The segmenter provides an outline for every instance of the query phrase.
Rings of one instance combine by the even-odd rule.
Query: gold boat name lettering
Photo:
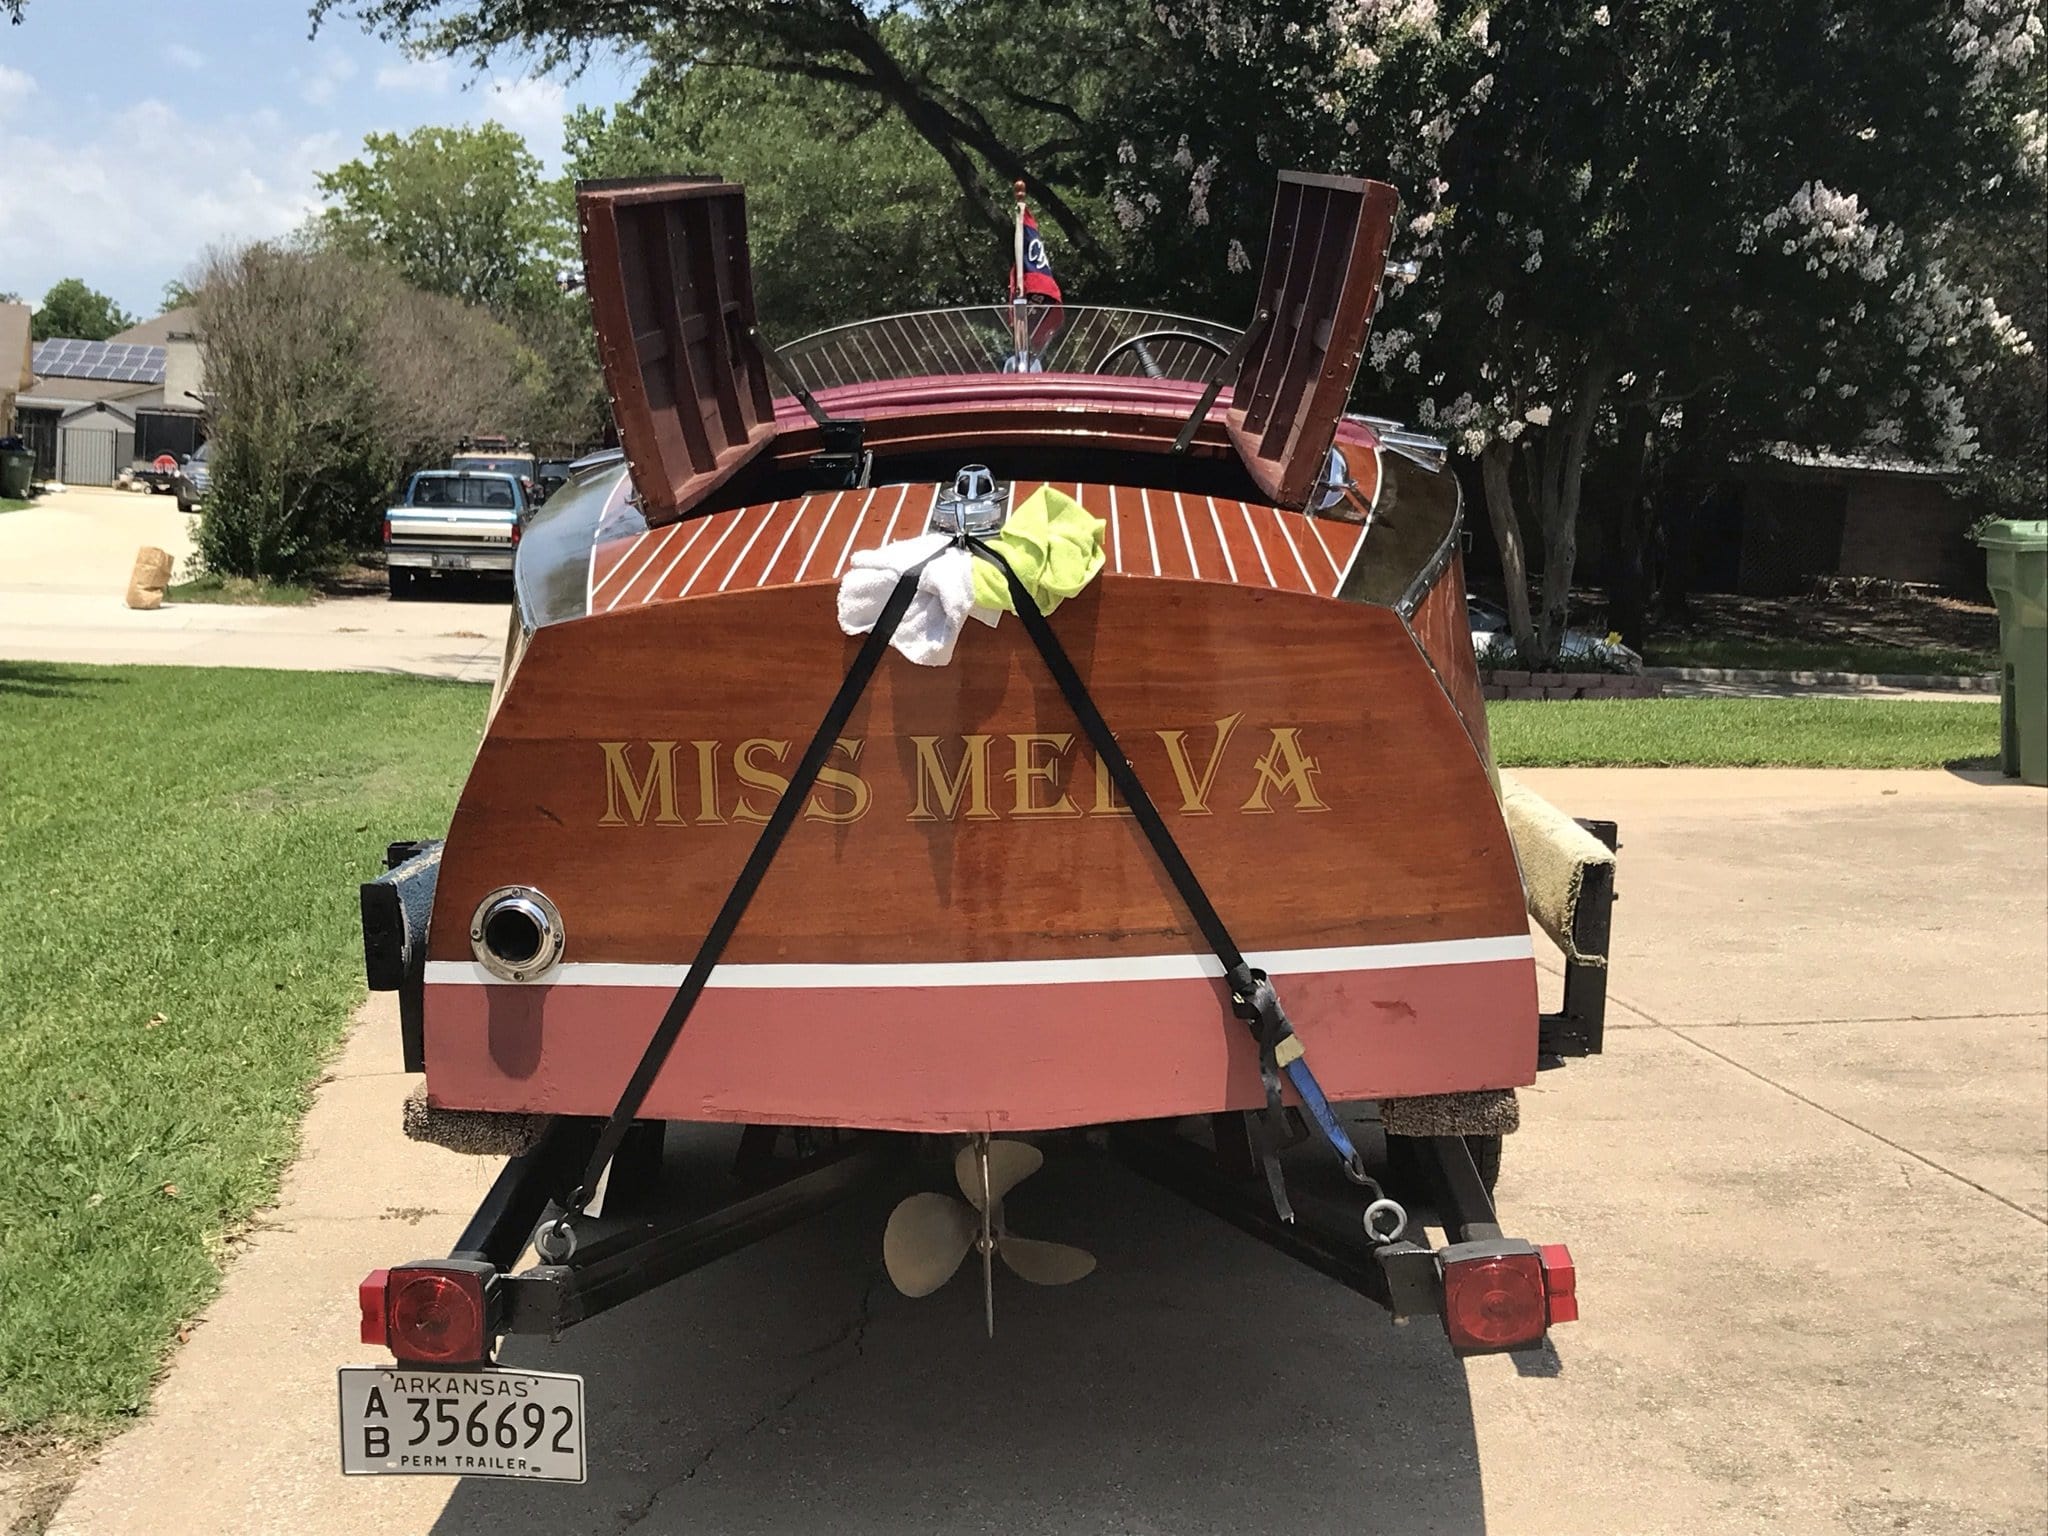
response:
[[[896,773],[879,774],[863,737],[839,737],[804,808],[805,819],[840,824],[859,822],[877,807],[872,778],[902,786],[900,813],[912,823],[1129,815],[1101,758],[1077,748],[1070,731],[893,737]],[[601,741],[604,781],[603,826],[764,824],[783,791],[802,747],[786,739],[752,737],[730,744],[717,740]],[[1193,816],[1211,815],[1218,807],[1244,814],[1327,811],[1318,789],[1319,761],[1306,750],[1300,727],[1270,726],[1242,732],[1243,712],[1219,718],[1197,732],[1159,729],[1145,734],[1158,742],[1170,777],[1146,780],[1162,808]]]

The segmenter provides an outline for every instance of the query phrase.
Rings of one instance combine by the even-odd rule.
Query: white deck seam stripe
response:
[[[1316,585],[1306,568],[1306,564],[1287,524],[1289,514],[1276,509],[1275,514],[1276,521],[1294,557],[1306,584],[1312,593],[1316,592]]]
[[[676,594],[678,599],[688,596],[695,584],[726,541],[745,522],[746,510],[741,510],[731,516],[717,538]]]
[[[609,567],[602,579],[594,579],[589,597],[594,602],[595,593],[610,584],[626,566],[641,546],[651,535],[654,530],[643,530]],[[594,576],[594,559],[599,545],[593,545],[592,555]]]
[[[896,528],[903,512],[909,501],[910,486],[906,484],[902,488],[897,505],[892,513],[881,540],[877,547],[883,547],[893,542]]]
[[[879,488],[875,488],[864,503],[849,532],[833,571],[835,577],[843,573],[855,541],[864,525],[875,494]]]
[[[778,501],[770,504],[759,528],[751,535],[719,584],[718,591],[723,592],[728,590],[730,582],[755,545],[772,524],[774,516],[782,502]]]
[[[811,498],[807,497],[797,503],[797,509],[788,519],[788,523],[762,570],[762,578],[753,586],[768,586],[768,578],[774,574],[774,566],[797,532],[803,525],[803,517],[811,508]],[[831,499],[831,506],[837,506],[846,492],[835,492]],[[824,516],[831,517],[831,510],[827,509]]]
[[[1213,955],[1186,954],[1010,961],[847,964],[730,964],[715,969],[706,985],[713,989],[919,988],[1222,979],[1222,965]],[[1533,959],[1533,940],[1525,933],[1495,937],[1249,953],[1248,960],[1275,976],[1349,973],[1414,967],[1472,965]],[[584,962],[560,965],[540,983],[551,986],[614,986],[674,990],[688,973],[688,965]],[[503,984],[474,961],[428,961],[424,979],[431,984],[462,985]]]
[[[1342,570],[1320,532],[1319,520],[1311,513],[1308,518],[1311,531],[1332,570],[1333,578],[1341,582]],[[1334,585],[1328,595],[1333,596],[1337,593]]]
[[[639,579],[667,547],[669,543],[685,525],[679,521],[663,529],[660,541],[650,550],[646,558],[614,595],[605,608],[610,612],[637,583]]]
[[[770,556],[757,585],[766,585],[780,559],[783,552],[809,512],[813,504],[813,498],[805,498],[798,506],[783,536]],[[827,522],[845,493],[841,491],[835,494],[825,511]]]
[[[1148,490],[1140,490],[1141,506],[1144,516],[1148,540],[1151,549],[1152,573],[1155,577],[1161,576],[1162,572],[1155,527],[1153,521]]]
[[[1108,486],[1109,507],[1114,569],[1120,574],[1124,573],[1123,557],[1121,542],[1121,524],[1117,503],[1115,486]]]
[[[1269,586],[1278,591],[1278,584],[1256,528],[1251,506],[1243,502],[1237,502],[1238,507],[1247,527]],[[1278,516],[1277,510],[1273,515]]]
[[[643,605],[656,599],[669,577],[701,537],[704,530],[712,522],[711,518],[699,518],[691,535],[651,585],[648,594],[642,601]]]
[[[1223,550],[1226,567],[1230,580],[1235,583],[1239,580],[1234,561],[1222,523],[1219,510],[1213,496],[1204,496],[1211,514],[1212,522]],[[1270,586],[1270,573],[1268,575]]]
[[[1191,566],[1193,577],[1198,580],[1203,579],[1201,569],[1193,547],[1191,534],[1180,492],[1173,492],[1173,499]]]

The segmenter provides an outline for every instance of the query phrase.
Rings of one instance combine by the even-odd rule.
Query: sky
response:
[[[0,292],[17,292],[33,304],[61,277],[80,277],[141,318],[158,313],[164,284],[186,273],[209,246],[286,233],[320,205],[315,175],[357,155],[367,133],[494,119],[521,133],[551,171],[560,169],[562,116],[573,106],[612,104],[627,95],[638,72],[625,59],[601,59],[578,79],[533,74],[526,59],[507,55],[482,74],[445,60],[417,61],[338,16],[308,39],[307,0],[30,0],[22,26],[0,25]]]

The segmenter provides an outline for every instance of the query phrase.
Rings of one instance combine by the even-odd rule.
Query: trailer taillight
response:
[[[1462,1352],[1490,1352],[1526,1347],[1540,1341],[1550,1320],[1544,1265],[1540,1253],[1530,1246],[1526,1252],[1498,1252],[1446,1259],[1443,1269],[1445,1327],[1453,1346]]]
[[[381,1347],[387,1344],[387,1295],[389,1270],[378,1269],[371,1272],[359,1285],[358,1296],[360,1315],[360,1341],[365,1344]]]
[[[1548,1321],[1552,1325],[1578,1320],[1579,1313],[1575,1289],[1575,1265],[1567,1247],[1562,1244],[1539,1244],[1539,1252],[1545,1285]]]
[[[453,1364],[486,1360],[490,1346],[483,1266],[466,1266],[459,1263],[414,1265],[372,1272],[359,1289],[362,1343],[384,1345],[402,1362]]]

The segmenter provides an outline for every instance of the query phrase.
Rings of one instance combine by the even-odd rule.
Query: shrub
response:
[[[321,569],[350,549],[373,544],[389,492],[404,473],[442,460],[464,436],[488,432],[553,441],[563,420],[561,362],[543,356],[485,310],[413,288],[385,265],[337,250],[257,244],[209,259],[197,298],[210,396],[211,479],[198,537],[207,570],[220,575],[290,580]]]

